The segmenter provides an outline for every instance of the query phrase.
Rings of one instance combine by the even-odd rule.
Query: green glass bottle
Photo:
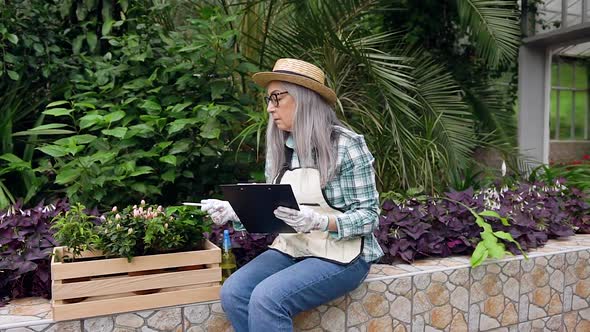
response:
[[[223,283],[237,268],[235,256],[231,250],[231,241],[229,235],[229,231],[225,229],[223,235],[222,257],[221,264],[222,274],[222,278],[221,282]]]

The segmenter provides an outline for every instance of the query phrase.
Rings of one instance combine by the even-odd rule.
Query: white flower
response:
[[[112,211],[113,212],[117,212],[117,206],[113,206]]]
[[[41,210],[45,213],[50,212],[55,210],[57,208],[52,204],[50,204],[46,206]]]
[[[132,234],[133,230],[134,229],[130,228],[128,230],[128,234]]]
[[[507,175],[506,174],[506,172],[507,170],[505,161],[502,161],[501,169],[502,175],[503,176]]]
[[[116,220],[120,220],[121,218],[121,216],[117,213],[115,217]]]
[[[143,206],[146,204],[145,200],[141,200],[140,204]]]

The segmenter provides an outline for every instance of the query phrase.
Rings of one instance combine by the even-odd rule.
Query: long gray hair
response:
[[[337,151],[335,144],[332,140],[335,125],[342,126],[331,106],[317,93],[305,87],[281,81],[281,85],[295,100],[296,105],[292,129],[292,133],[295,143],[297,156],[301,167],[314,167],[318,169],[320,174],[321,187],[324,188],[326,184],[335,174]],[[285,164],[285,142],[289,133],[278,128],[269,113],[266,141],[267,171],[271,180],[277,176]]]

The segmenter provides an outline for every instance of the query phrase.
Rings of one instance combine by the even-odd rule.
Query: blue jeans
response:
[[[355,289],[365,278],[369,271],[369,264],[360,257],[346,266],[315,258],[296,260],[276,250],[267,250],[231,275],[225,282],[221,290],[221,304],[236,332],[249,331],[293,331],[292,317],[300,312],[311,309],[335,299]]]

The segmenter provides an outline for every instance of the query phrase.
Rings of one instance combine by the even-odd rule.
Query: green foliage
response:
[[[210,231],[210,222],[205,221],[205,213],[186,206],[171,206],[165,209],[161,206],[153,205],[147,205],[143,200],[139,205],[129,206],[120,211],[114,206],[110,213],[105,214],[102,223],[96,230],[98,238],[93,245],[104,253],[106,257],[126,257],[130,262],[134,256],[142,255],[202,249],[203,233]]]
[[[146,245],[146,249],[158,252],[165,252],[173,250],[189,250],[199,248],[204,238],[203,233],[211,230],[211,224],[205,221],[206,213],[198,209],[186,206],[171,206],[166,208],[164,218],[158,219],[154,218],[148,222],[144,239]]]
[[[518,23],[518,11],[517,4],[513,1],[466,0],[457,0],[457,9],[463,30],[467,32],[473,42],[477,45],[475,53],[493,68],[497,67],[501,63],[509,64],[513,63],[517,55],[517,50],[520,43],[520,29]]]
[[[232,49],[235,31],[219,29],[231,18],[210,9],[201,11],[199,18],[194,19],[172,31],[168,31],[144,13],[138,12],[112,24],[126,30],[123,35],[103,37],[110,45],[104,56],[83,56],[79,58],[82,70],[72,74],[72,84],[64,94],[65,99],[52,102],[43,113],[55,124],[76,132],[37,149],[50,157],[48,166],[42,166],[37,170],[55,174],[54,183],[64,188],[69,198],[93,206],[128,204],[133,196],[157,199],[166,204],[188,198],[195,194],[211,191],[215,183],[234,181],[235,177],[248,178],[249,168],[235,165],[254,162],[253,156],[237,153],[235,161],[231,159],[229,144],[239,130],[241,121],[246,118],[251,100],[242,94],[235,81],[250,68]],[[234,167],[243,171],[234,175]],[[156,8],[149,8],[151,16]],[[219,172],[210,172],[217,168]]]
[[[505,217],[501,217],[496,211],[487,210],[477,213],[472,209],[464,205],[472,214],[476,218],[475,222],[484,230],[480,234],[482,240],[477,245],[471,257],[470,262],[472,267],[475,267],[479,265],[488,258],[501,259],[507,254],[511,254],[506,249],[504,244],[500,240],[514,243],[523,255],[526,260],[528,257],[521,247],[519,243],[515,241],[511,234],[503,231],[493,231],[492,226],[482,217],[494,217],[501,220],[502,225],[506,226],[510,225]]]
[[[251,6],[231,0],[223,6],[229,11],[244,7],[240,29],[247,32],[239,39],[241,49],[246,51],[251,60],[264,67],[270,67],[278,57],[296,57],[316,63],[326,71],[328,82],[340,98],[336,108],[340,118],[357,131],[365,135],[368,144],[376,159],[375,165],[379,190],[404,191],[408,188],[421,186],[429,193],[444,191],[454,176],[469,165],[473,150],[484,143],[504,148],[513,143],[511,139],[512,109],[505,111],[506,97],[503,93],[498,103],[497,93],[476,105],[471,98],[465,98],[465,87],[480,86],[479,81],[489,85],[514,63],[518,38],[509,40],[518,29],[518,17],[513,1],[497,1],[492,3],[466,1],[458,5],[458,1],[396,1],[392,2],[354,0],[338,1],[292,1],[261,2]],[[255,127],[252,120],[242,136],[263,132],[262,127]],[[479,101],[480,90],[473,88],[472,96]],[[498,19],[498,13],[508,14],[504,20]],[[502,140],[493,140],[508,132]],[[507,128],[503,133],[497,128]]]
[[[84,251],[91,249],[98,237],[94,229],[95,225],[91,220],[96,217],[87,214],[84,210],[87,208],[78,202],[76,205],[72,205],[69,210],[65,212],[61,212],[53,218],[51,228],[55,230],[54,236],[60,245],[68,247],[68,252],[72,254],[71,260],[75,260]]]
[[[516,53],[520,37],[518,20],[519,16],[516,2],[511,0],[499,1],[448,0],[427,0],[423,1],[404,1],[403,9],[386,13],[384,23],[387,30],[402,28],[408,30],[404,37],[404,42],[424,48],[438,63],[447,68],[459,85],[463,99],[468,106],[475,124],[475,133],[478,144],[500,151],[505,155],[513,155],[516,142],[516,122],[513,105],[516,97],[517,85]]]
[[[116,207],[113,207],[112,212],[104,216],[102,224],[97,227],[96,231],[98,238],[93,244],[96,249],[101,250],[106,257],[124,257],[131,261],[134,256],[145,254],[143,247],[143,236],[145,233],[145,224],[147,217],[147,206],[144,214],[143,206],[140,213],[132,213],[137,211],[137,206],[133,207],[128,206],[119,213]],[[150,207],[150,215],[152,208]]]
[[[404,192],[398,193],[400,192],[390,191],[381,193],[380,196],[381,204],[388,200],[390,200],[396,204],[396,205],[400,205],[409,200],[417,201],[419,202],[423,202],[427,200],[428,196],[424,193],[424,189],[421,187],[417,187],[415,188],[409,188]]]
[[[36,85],[55,75],[59,77],[59,72],[67,62],[65,55],[68,51],[64,43],[63,32],[63,20],[59,13],[58,0],[52,0],[48,1],[32,0],[30,1],[0,1],[1,10],[0,17],[0,88],[5,88],[4,84],[11,82],[30,82]],[[35,90],[29,93],[34,96]]]
[[[0,135],[2,142],[0,165],[7,169],[0,177],[0,207],[22,196],[30,202],[41,196],[65,195],[88,206],[128,205],[135,196],[168,205],[182,200],[214,195],[216,184],[262,178],[261,154],[266,116],[258,100],[260,92],[246,79],[250,72],[271,66],[278,57],[297,57],[314,62],[326,71],[328,83],[339,94],[338,114],[348,125],[364,135],[375,156],[379,190],[403,192],[412,187],[422,187],[428,193],[444,191],[468,166],[474,148],[484,143],[507,150],[513,143],[514,121],[508,93],[491,84],[512,68],[515,45],[511,38],[518,27],[512,1],[392,1],[355,0],[261,1],[122,0],[6,1],[0,28]]]
[[[3,170],[0,176],[0,210],[15,202],[16,198],[21,197],[25,204],[35,200],[46,180],[44,175],[33,172],[34,158],[34,147],[39,141],[41,136],[49,133],[38,132],[28,136],[18,136],[18,132],[28,129],[35,125],[41,125],[45,116],[39,113],[54,90],[58,90],[63,77],[63,69],[67,67],[68,56],[63,37],[60,33],[62,23],[56,6],[52,1],[28,1],[0,2],[0,76],[0,155],[2,159],[0,166]]]
[[[532,182],[555,183],[559,186],[561,181],[561,185],[565,184],[569,187],[576,188],[584,192],[588,195],[590,195],[590,161],[586,160],[570,164],[566,164],[542,165],[538,166],[531,171],[527,179]]]
[[[458,191],[462,191],[470,188],[479,189],[486,186],[485,179],[481,179],[484,172],[481,170],[481,165],[476,164],[475,162],[472,162],[467,166],[460,172],[451,174],[450,182],[449,183],[449,187],[453,189]]]

